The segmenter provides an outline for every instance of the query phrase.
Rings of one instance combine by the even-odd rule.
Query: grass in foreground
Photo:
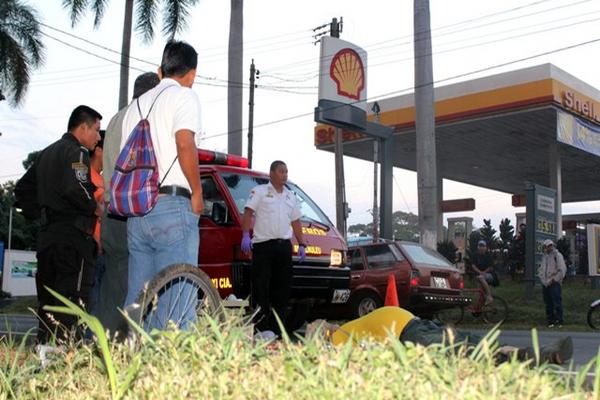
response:
[[[469,355],[448,351],[448,346],[405,346],[395,339],[386,344],[373,344],[333,348],[318,338],[293,342],[287,339],[273,344],[256,344],[249,340],[247,327],[239,316],[228,315],[223,323],[203,316],[194,330],[189,332],[163,332],[143,337],[137,345],[108,343],[108,347],[91,345],[69,346],[44,370],[39,369],[39,361],[32,351],[14,343],[0,342],[0,398],[101,399],[119,397],[141,399],[236,398],[264,399],[279,398],[306,399],[370,398],[451,399],[457,398],[538,399],[562,398],[589,399],[600,397],[600,362],[595,365],[596,380],[591,384],[585,380],[586,369],[571,377],[557,374],[548,366],[537,367],[513,361],[497,366],[494,361],[494,346],[485,345]],[[109,383],[109,374],[114,380]]]

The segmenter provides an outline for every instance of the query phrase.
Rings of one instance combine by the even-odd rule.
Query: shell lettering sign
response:
[[[351,43],[332,37],[324,37],[321,41],[320,76],[319,83],[319,100],[328,100],[351,105],[362,109],[366,109],[366,86],[367,81],[366,76],[367,54],[363,49]]]

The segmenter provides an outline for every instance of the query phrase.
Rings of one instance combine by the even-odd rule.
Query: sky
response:
[[[331,21],[333,17],[343,17],[342,39],[353,42],[368,51],[368,98],[397,90],[409,90],[414,86],[413,49],[413,0],[307,0],[300,2],[273,0],[247,0],[244,5],[244,81],[248,82],[250,62],[253,58],[261,76],[255,93],[254,168],[265,171],[275,158],[287,161],[290,178],[312,197],[331,219],[335,221],[334,155],[314,148],[312,109],[317,105],[319,46],[314,44],[313,29]],[[567,51],[552,53],[555,49],[599,38],[600,0],[430,0],[434,81],[464,75],[443,85],[550,62],[596,88],[600,88],[598,69],[600,42],[579,46]],[[25,100],[19,108],[11,108],[7,102],[0,102],[0,182],[17,179],[24,172],[21,163],[29,152],[41,149],[59,138],[65,130],[69,113],[79,104],[89,105],[103,114],[103,129],[117,110],[121,38],[124,6],[123,1],[111,0],[100,27],[94,30],[91,12],[73,28],[60,0],[28,0],[29,4],[38,10],[43,26],[46,60],[44,66],[35,71]],[[201,147],[221,151],[227,151],[227,54],[230,2],[225,0],[200,0],[190,13],[187,29],[175,37],[194,45],[199,54],[198,78],[193,88],[201,99],[204,140]],[[503,217],[515,220],[515,213],[525,209],[511,207],[510,195],[444,179],[444,199],[471,197],[476,199],[476,211],[444,214],[444,224],[448,217],[468,216],[473,218],[475,226],[482,226],[482,218],[491,218],[495,227]],[[372,202],[373,168],[372,163],[344,157],[347,197],[351,210],[348,225],[370,222]],[[130,87],[140,71],[156,71],[166,39],[162,36],[159,18],[153,43],[145,44],[134,32],[131,55]],[[418,213],[416,172],[394,168],[394,210]],[[564,203],[563,214],[598,211],[600,202]],[[244,128],[247,124],[248,89],[244,90]],[[549,54],[522,62],[513,61],[545,52]],[[471,72],[502,64],[508,64],[482,73]]]

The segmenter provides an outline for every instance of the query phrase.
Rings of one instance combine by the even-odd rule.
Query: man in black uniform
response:
[[[68,332],[75,326],[76,318],[62,314],[50,314],[42,308],[46,305],[63,305],[44,288],[49,287],[78,304],[82,304],[87,308],[94,279],[94,256],[95,242],[92,235],[96,217],[102,214],[102,205],[97,203],[93,195],[95,188],[91,181],[90,172],[89,150],[93,150],[100,139],[99,135],[101,115],[89,107],[82,105],[74,109],[68,123],[68,130],[61,139],[44,149],[36,161],[37,198],[41,209],[41,227],[38,239],[37,251],[38,269],[36,277],[39,323],[38,338],[39,342],[47,342],[52,332],[63,328]]]

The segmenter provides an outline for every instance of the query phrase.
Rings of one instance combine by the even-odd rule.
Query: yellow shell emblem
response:
[[[364,68],[360,57],[357,52],[349,48],[345,48],[336,53],[332,60],[330,67],[330,77],[336,82],[338,94],[342,96],[348,97],[356,100],[360,100],[360,94],[365,85]]]

